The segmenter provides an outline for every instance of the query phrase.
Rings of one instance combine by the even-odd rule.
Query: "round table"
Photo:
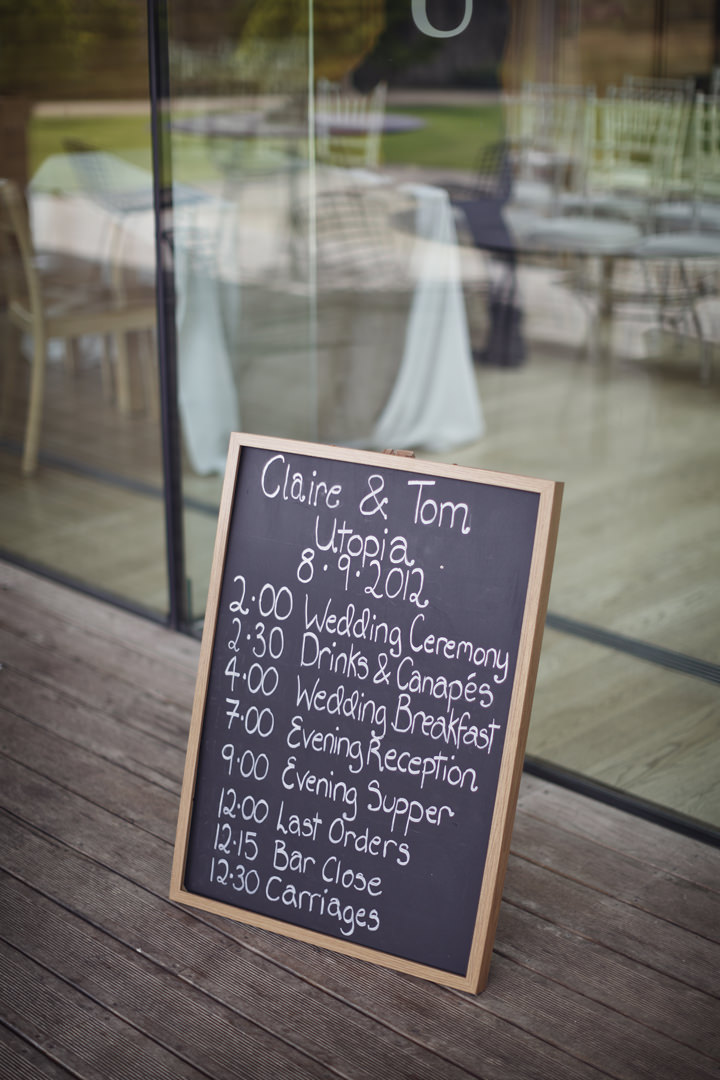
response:
[[[171,130],[175,133],[198,135],[213,138],[262,138],[295,139],[307,137],[309,125],[298,119],[273,117],[260,113],[216,113],[176,119],[171,122]],[[339,118],[319,112],[315,114],[315,130],[339,136],[346,135],[363,135],[377,130],[376,120],[363,118]],[[381,119],[379,131],[383,134],[400,134],[417,130],[424,126],[425,122],[422,118],[396,113],[385,113]]]
[[[720,266],[720,232],[666,232],[644,235],[638,225],[626,220],[575,214],[548,218],[527,209],[509,204],[503,205],[481,198],[474,200],[461,200],[455,204],[465,215],[475,246],[510,259],[522,254],[545,256],[569,255],[596,258],[601,266],[598,284],[598,344],[601,355],[609,356],[609,337],[615,300],[614,278],[617,259],[666,260],[678,264],[690,303],[693,292],[684,269],[688,260],[717,259]]]

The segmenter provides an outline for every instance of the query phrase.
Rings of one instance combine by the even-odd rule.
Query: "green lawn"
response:
[[[480,150],[485,146],[502,138],[503,130],[502,109],[500,105],[456,106],[393,109],[392,111],[418,117],[424,121],[424,126],[417,131],[384,137],[382,141],[382,160],[387,164],[405,164],[436,168],[461,169],[467,170],[475,167]]]
[[[71,116],[35,117],[31,120],[29,135],[30,173],[31,177],[47,157],[53,154],[65,152],[64,141],[68,139],[79,140],[98,149],[114,153],[136,164],[150,169],[152,160],[149,116],[145,116],[130,113],[105,116]]]
[[[471,169],[475,166],[480,148],[502,137],[502,111],[499,104],[473,107],[458,106],[393,109],[393,111],[420,118],[425,125],[417,131],[387,136],[382,139],[382,161],[389,165],[414,165],[431,168]],[[108,151],[149,169],[152,165],[149,116],[129,113],[103,116],[35,117],[31,123],[29,146],[31,176],[48,155],[64,152],[64,140],[75,139],[102,150]],[[201,137],[178,135],[173,138],[173,153],[178,179],[188,182],[218,179],[220,175],[217,164],[222,158],[222,147],[218,144],[212,157],[208,155],[205,140]]]

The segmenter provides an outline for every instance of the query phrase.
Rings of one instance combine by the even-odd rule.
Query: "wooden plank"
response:
[[[499,1080],[519,1076],[553,1078],[713,1076],[718,1072],[717,1035],[712,1021],[718,989],[718,953],[702,936],[674,925],[673,897],[681,906],[687,885],[710,891],[716,882],[712,849],[530,778],[524,778],[519,820],[532,819],[525,832],[516,830],[489,987],[479,1001],[377,969],[245,927],[173,909],[163,898],[169,858],[169,844],[123,821],[122,777],[136,772],[131,763],[133,733],[124,738],[123,725],[96,708],[76,704],[76,693],[83,694],[81,663],[60,695],[50,679],[41,684],[29,673],[10,672],[13,700],[28,716],[9,725],[23,741],[25,762],[46,769],[49,778],[4,760],[0,800],[49,834],[43,837],[12,816],[2,823],[0,849],[11,872],[92,922],[163,968],[162,978],[182,978],[204,994],[217,994],[230,1009],[246,987],[260,1025],[271,1001],[281,1015],[268,1024],[275,1033],[284,1018],[293,1039],[304,1013],[310,1016],[317,1000],[325,1029],[347,1009],[371,1028],[355,1037],[371,1047],[379,1036],[385,1053],[391,1026],[397,1039],[415,1041],[434,1055],[438,1077],[445,1067]],[[120,816],[63,789],[65,761],[53,760],[59,741],[71,755],[74,747],[52,725],[52,701],[65,717],[65,702],[71,703],[68,736],[79,741],[85,768],[72,773],[72,785],[98,798],[108,784]],[[642,903],[619,901],[614,893],[613,850],[620,853],[620,874],[631,869]],[[353,1057],[346,1048],[336,1048],[336,1067],[351,1076]],[[158,785],[154,796],[172,806],[177,799],[168,786]],[[553,826],[545,847],[534,842],[544,821]],[[655,900],[642,885],[658,879],[665,892]],[[119,678],[114,683],[125,702],[134,687]],[[49,739],[50,752],[43,755],[34,738]],[[708,912],[696,902],[695,920],[700,924]],[[94,744],[90,726],[95,716],[100,726]],[[61,669],[62,641],[58,636],[55,655]],[[111,744],[102,752],[103,723]],[[99,773],[96,781],[82,777],[91,768]],[[22,686],[28,688],[29,702],[22,706]],[[653,916],[653,903],[670,918]],[[315,1047],[322,1047],[323,1030],[317,1030]],[[37,704],[39,724],[28,723]],[[569,863],[564,862],[562,844],[568,845]]]
[[[720,948],[705,938],[660,919],[570,879],[548,871],[529,859],[511,854],[505,892],[505,900],[530,913],[539,916],[560,927],[588,937],[601,946],[636,960],[651,969],[680,980],[711,995],[717,995],[720,964]]]
[[[400,1036],[364,1024],[361,1014],[301,979],[292,1002],[292,976],[267,964],[258,956],[230,946],[224,936],[198,923],[196,917],[180,909],[169,913],[169,905],[79,857],[64,855],[45,838],[37,837],[9,819],[8,824],[14,859],[19,871],[45,885],[49,879],[46,868],[55,869],[52,885],[62,903],[69,903],[91,921],[102,925],[132,949],[141,948],[144,955],[176,972],[243,1011],[253,1012],[259,1022],[271,1023],[274,1031],[295,1024],[298,1039],[315,1040],[314,1053],[327,1048],[328,1031],[333,1031],[334,1053],[357,1062],[355,1076],[362,1067],[370,1078],[380,1075],[406,1075],[401,1066],[409,1051],[395,1045]],[[506,1068],[527,1058],[528,1039],[511,1024],[499,1024],[500,1032],[492,1031],[493,1018],[482,1017],[469,1033],[476,1048],[492,1037],[496,1055],[506,1055]],[[569,1070],[562,1067],[562,1056],[550,1048],[549,1055],[556,1060],[544,1075],[588,1075],[574,1065]],[[411,1075],[427,1075],[411,1046]],[[430,1075],[453,1075],[441,1061],[435,1060]],[[458,1030],[446,1032],[448,1040],[464,1035],[462,1021]],[[529,1060],[543,1060],[543,1045]],[[434,1024],[431,998],[427,1020]],[[85,891],[78,893],[78,879],[86,883]],[[447,1030],[450,1016],[438,1018]],[[425,1028],[412,1012],[419,1031]],[[371,1057],[366,1063],[363,1054],[368,1047]],[[476,1057],[469,1055],[470,1072]],[[403,1019],[393,1015],[394,1027]],[[66,934],[59,934],[60,949]],[[468,1003],[463,1000],[460,1019]],[[413,1043],[425,1038],[414,1034]],[[504,1070],[491,1075],[509,1076]],[[392,999],[385,999],[389,1008],[393,1008]],[[442,1000],[436,1006],[443,1013]],[[444,1005],[454,1008],[451,1000]]]
[[[130,720],[133,725],[165,737],[183,749],[187,739],[189,710],[184,710],[141,684],[130,682],[131,677],[119,679],[94,669],[81,659],[50,649],[44,650],[39,664],[39,643],[15,635],[10,631],[0,628],[0,651],[5,663],[64,695],[89,707],[99,709],[120,720]]]
[[[718,1061],[676,1042],[664,1033],[633,1022],[613,1008],[604,1007],[556,982],[551,982],[519,963],[503,970],[502,979],[496,979],[495,996],[497,1012],[528,1030],[555,1030],[566,1052],[575,1054],[579,1061],[596,1064],[609,1075],[626,1080],[675,1080],[679,1077],[697,1080],[713,1080],[717,1075]]]
[[[53,784],[36,772],[0,754],[0,804],[12,813],[50,835],[54,835],[65,844],[98,859],[108,866],[122,868],[123,872],[160,894],[164,890],[171,862],[171,846],[142,829],[130,830],[126,821],[84,799],[73,796],[59,785]]]
[[[153,834],[169,842],[173,836],[175,824],[174,801],[164,787],[153,785],[125,769],[88,752],[57,735],[9,713],[5,713],[0,738],[0,751],[17,762],[30,761],[34,770],[38,775],[57,780],[70,791]]]
[[[585,838],[580,842],[574,833],[559,825],[524,814],[517,820],[513,845],[539,864],[618,899],[716,942],[720,942],[720,894],[665,870],[653,867]],[[706,855],[709,866],[713,864],[720,876],[720,851],[708,849]]]
[[[191,659],[183,666],[168,660],[167,655],[159,658],[139,642],[134,647],[131,643],[121,642],[96,631],[94,624],[79,626],[56,615],[27,605],[22,596],[5,593],[0,611],[0,625],[14,634],[36,643],[36,649],[50,650],[80,661],[88,668],[118,679],[148,686],[154,694],[185,708],[192,697],[196,671]],[[36,660],[41,659],[36,651]]]
[[[94,635],[101,635],[116,646],[153,656],[181,672],[192,670],[197,664],[200,643],[192,638],[172,632],[157,624],[86,595],[4,562],[0,562],[0,593],[3,609],[14,596],[29,614],[36,616],[36,627],[42,625],[37,616],[47,619],[52,616],[66,623],[72,623],[80,627],[92,627]]]
[[[539,1038],[483,1008],[480,1018],[470,997],[456,998],[428,984],[302,944],[268,934],[245,925],[201,916],[177,908],[173,919],[181,916],[188,931],[170,940],[170,963],[186,965],[197,977],[223,969],[216,943],[204,955],[191,960],[184,950],[200,948],[198,922],[217,929],[225,939],[251,951],[250,969],[228,974],[228,983],[241,986],[249,977],[251,987],[257,975],[258,956],[300,976],[304,984],[317,987],[385,1025],[472,1073],[480,1060],[486,1080],[507,1080],[521,1070],[523,1076],[545,1080],[597,1080],[602,1073],[565,1053],[558,1043],[556,1024],[546,1038]],[[25,804],[39,827],[80,851],[87,850],[110,870],[120,865],[124,878],[140,882],[144,888],[158,894],[158,869],[169,868],[170,849],[146,833],[133,829],[96,807],[89,807],[63,790],[53,791],[20,765],[0,770],[0,796],[16,814]],[[71,905],[76,907],[80,895],[83,904],[107,904],[116,894],[118,884],[100,884],[90,889],[91,867],[78,875],[84,886],[79,890],[75,873],[68,886]],[[143,906],[137,905],[137,928],[144,948],[169,932],[166,919],[148,919]],[[277,983],[251,997],[267,1010],[277,993]],[[55,890],[59,889],[68,856],[55,861]],[[27,845],[20,844],[17,857],[28,873]],[[233,964],[246,963],[233,949]],[[303,989],[304,1009],[310,999]]]
[[[559,824],[582,840],[588,839],[662,870],[670,868],[674,874],[716,892],[720,891],[720,875],[714,850],[706,844],[622,810],[525,774],[519,800],[520,809],[540,820]]]
[[[214,996],[207,995],[155,964],[137,951],[118,944],[102,932],[8,876],[0,874],[0,894],[7,905],[2,931],[3,939],[159,1045],[201,1071],[213,1076],[251,1075],[275,1080],[280,1075],[328,1077],[339,1075],[296,1049],[292,1042],[253,1023]],[[419,1069],[417,1075],[431,1077],[433,1071]],[[412,1071],[400,1070],[397,1076],[412,1077]]]
[[[17,1034],[0,1021],[0,1075],[10,1080],[69,1080],[78,1074],[72,1073],[52,1060],[33,1045]]]
[[[501,910],[496,950],[499,954],[554,980],[572,990],[616,1010],[653,1030],[666,1034],[680,1044],[690,1046],[720,1062],[720,1031],[717,1024],[718,1008],[717,999],[632,959],[598,944],[587,937],[567,930],[505,902]]]
[[[0,963],[3,973],[0,983],[0,1008],[5,1021],[54,1061],[84,1080],[126,1080],[131,1076],[191,1080],[208,1077],[207,1072],[194,1068],[177,1056],[168,1052],[106,1009],[18,951],[0,941]]]
[[[290,1037],[294,1028],[309,1054],[316,1055],[327,1049],[328,1031],[336,1031],[340,1042],[347,1040],[346,1053],[358,1053],[365,1068],[363,1055],[368,1047],[376,1048],[384,1033],[363,1022],[362,1015],[327,997],[321,991],[238,945],[229,945],[222,933],[200,923],[193,915],[82,856],[67,850],[8,818],[6,856],[9,871],[34,888],[47,893],[47,882],[51,880],[54,898],[90,924],[103,928],[113,938],[194,987],[222,1000],[225,1004],[257,1023]],[[86,882],[86,888],[80,893],[77,883]],[[32,859],[23,856],[23,850],[32,854]],[[54,868],[52,879],[46,871]]]
[[[280,968],[223,940],[223,935],[203,925],[184,912],[91,865],[83,866],[97,889],[87,890],[89,919],[104,926],[117,942],[125,942],[126,959],[114,953],[118,948],[88,922],[64,912],[13,880],[3,881],[4,896],[15,906],[5,934],[13,941],[32,940],[26,947],[44,964],[101,1000],[112,999],[114,1009],[141,1009],[141,1017],[129,1017],[142,1028],[155,1007],[162,1013],[152,1024],[153,1034],[159,1038],[166,1012],[171,1020],[170,1039],[187,1009],[175,984],[180,980],[187,985],[183,993],[199,1016],[187,1015],[183,1021],[184,1038],[191,1033],[203,1058],[212,1061],[214,1041],[225,1042],[239,1069],[248,1049],[233,1047],[236,1037],[249,1044],[258,1038],[247,1034],[249,1024],[269,1029],[273,1036],[301,1046],[306,1054],[333,1062],[354,1061],[353,1075],[371,1080],[380,1075],[415,1078],[445,1075],[458,1079],[468,1074],[404,1038]],[[77,878],[60,883],[60,903],[70,901],[77,910]],[[52,860],[41,860],[32,873],[42,887],[48,880],[42,869],[57,865],[55,851]],[[152,987],[149,972],[157,972],[164,986]],[[124,969],[130,963],[143,967],[141,975]],[[217,1001],[233,1011],[233,1017],[225,1016]],[[37,855],[43,848],[29,839]],[[216,1014],[222,1027],[216,1031]]]
[[[22,719],[85,750],[107,759],[150,782],[178,795],[184,755],[180,748],[168,741],[100,711],[68,699],[52,688],[6,665],[2,672],[3,707],[6,713]],[[60,714],[63,722],[58,724]]]
[[[493,973],[482,998],[469,1004],[483,1015],[467,1025],[469,1045],[476,1045],[478,1035],[487,1046],[488,1040],[482,1029],[488,1012],[540,1040],[551,1042],[576,1060],[570,1072],[580,1076],[584,1067],[596,1067],[608,1075],[625,1076],[630,1080],[643,1076],[650,1080],[676,1080],[679,1066],[683,1076],[690,1073],[707,1080],[716,1075],[717,1063],[704,1056],[687,1052],[674,1039],[649,1027],[641,1011],[635,1022],[627,1023],[614,1006],[604,1008],[575,990],[568,992],[555,980],[545,977],[537,978],[525,963],[510,965],[504,963],[502,943],[498,943],[493,963]],[[356,994],[361,979],[364,983],[363,998],[368,1009],[373,995],[384,1003],[392,1002],[394,987],[381,976],[369,979],[363,971],[352,972]],[[322,976],[323,985],[336,987],[337,992],[347,993],[342,967],[327,965]],[[447,1023],[450,1036],[460,1037],[458,1018],[450,1009]],[[437,1021],[437,1004],[429,1010],[436,1019],[427,1021],[423,1028],[423,1038],[431,1037]],[[293,966],[304,961],[289,941],[284,950],[286,956],[293,955]],[[517,1059],[510,1065],[509,1076],[526,1075]],[[418,1013],[416,1002],[411,999],[405,1002],[403,1010]],[[633,1061],[627,1072],[622,1069],[626,1061]],[[609,1056],[605,1048],[611,1043],[614,1048]],[[518,941],[517,948],[521,957],[523,943]],[[665,1008],[672,1009],[671,994]],[[635,1068],[638,1062],[645,1063],[642,1068]]]
[[[642,911],[634,918],[631,910],[611,895],[583,889],[574,882],[558,887],[558,877],[540,872],[538,881],[527,860],[515,859],[523,886],[520,896],[513,889],[518,874],[508,877],[505,896],[520,906],[538,912],[560,925],[585,934],[591,927],[597,941],[612,949],[629,950],[628,955],[648,963],[669,975],[674,975],[673,960],[678,964],[684,980],[712,994],[717,985],[714,963],[720,964],[720,949],[692,933],[683,938],[683,930],[664,922],[659,923]],[[152,831],[162,828],[161,835],[168,840],[172,836],[174,824],[174,804],[157,789],[147,789],[144,805],[142,784],[132,798],[128,788],[131,778],[124,773],[117,775],[109,765],[102,770],[98,759],[87,758],[83,768],[75,769],[74,751],[43,735],[40,739],[33,739],[37,749],[36,765],[44,758],[47,775],[52,775],[60,760],[67,761],[67,773],[62,781],[85,797],[124,816],[131,812]],[[582,910],[586,922],[578,918],[577,910]],[[605,919],[598,918],[598,911],[605,910]],[[640,948],[635,938],[642,934]],[[678,903],[682,903],[682,893],[678,891]],[[150,805],[157,808],[151,813],[147,812]],[[27,730],[26,737],[32,738],[32,731]]]
[[[40,753],[34,753],[30,747],[28,752],[31,758],[36,765],[43,753],[47,758],[46,764],[52,767],[58,759],[56,753],[53,749],[53,744],[56,739],[55,735],[51,731],[50,738],[50,745],[46,745],[42,742],[35,744],[39,746]],[[15,733],[12,724],[8,732],[12,743],[15,743]],[[101,792],[106,793],[109,789],[104,781],[100,784]],[[87,774],[94,775],[95,769],[90,766],[87,769]],[[119,807],[120,811],[124,810],[124,799]],[[67,716],[67,712],[63,715]]]
[[[629,827],[624,828],[623,842],[626,846],[641,828],[646,825],[643,836],[647,835],[649,829],[656,828],[657,844],[662,846],[661,850],[665,851],[668,844],[672,842],[673,834],[669,834],[665,831],[638,821],[638,819],[631,818]],[[708,860],[704,857],[707,849],[702,845],[683,844],[675,846],[676,858],[680,856],[680,852],[694,851],[692,872],[696,875],[703,866],[708,866]],[[567,820],[574,824],[583,819],[578,817],[579,812],[588,802],[577,797],[574,802],[575,812],[571,815],[564,815]],[[80,597],[83,614],[87,614],[97,608],[104,612],[106,608],[85,597]],[[34,583],[39,595],[42,595],[42,586],[47,583],[15,570],[21,581],[29,579]],[[706,882],[710,887],[720,881],[720,874],[713,872],[704,875]],[[590,815],[590,823],[587,828],[594,828],[594,824],[601,812],[596,804],[592,804],[593,808]],[[61,598],[69,592],[58,586],[53,586],[53,591]],[[148,626],[145,620],[138,620],[129,616],[130,621],[134,627],[137,622],[144,627]],[[29,666],[35,657],[35,651],[26,652],[26,660]],[[625,815],[617,814],[615,820],[628,821]],[[124,614],[108,609],[116,616],[120,616],[120,621],[124,620]],[[155,627],[151,627],[153,633],[162,633],[164,639],[167,635]],[[527,787],[528,783],[531,778],[525,778],[523,792]],[[125,718],[125,722],[132,722],[132,712],[129,717]],[[43,656],[45,657],[46,642],[43,642]],[[191,643],[194,651],[197,647],[195,643]],[[599,820],[606,820],[606,815]],[[178,639],[183,642],[187,639]],[[7,683],[3,682],[4,688]],[[113,621],[117,623],[117,618]]]
[[[309,958],[315,971],[311,978],[317,984],[324,985],[341,995],[347,995],[363,1008],[376,1010],[382,1016],[390,1008],[397,1024],[405,1021],[405,1014],[409,1014],[417,1025],[425,1013],[423,1031],[430,1032],[436,1031],[440,1001],[429,994],[424,1009],[419,1008],[415,986],[409,996],[404,987],[400,1004],[396,1004],[399,976],[389,976],[388,980],[382,978],[380,972],[373,972],[369,977],[365,965],[358,964],[351,977],[354,990],[353,995],[348,994],[349,976],[343,965],[350,963],[347,959],[338,966],[328,962],[329,954],[307,954],[307,946],[296,946],[299,952],[291,948],[291,943],[257,932],[252,946],[266,954],[270,951],[287,967],[304,971]],[[594,1021],[590,1023],[586,1015],[587,1003],[578,998],[576,1002],[566,1001],[560,1011],[551,1015],[528,1013],[523,1022],[539,1026],[546,1040],[551,1035],[557,1043],[564,1033],[570,1038],[580,1023],[581,1030],[603,1032],[604,1026],[599,1015],[593,1011]],[[510,1013],[505,1017],[511,1025],[513,998],[522,993],[523,975],[520,979],[516,975],[502,990],[499,999],[495,1000],[503,984],[498,982],[500,975],[494,977],[483,998],[483,1019],[491,1009]],[[457,1012],[451,1009],[442,1026],[443,1033],[449,1040],[472,1046],[477,1044],[477,1024],[481,1021],[466,1018],[466,1024],[461,1024]],[[217,925],[230,937],[247,942],[249,929],[227,924],[227,920],[217,920]],[[544,981],[536,991],[540,998],[554,999],[558,990],[552,982]],[[614,1021],[609,1026],[613,1035],[620,1043],[627,1041],[628,1031],[622,1031],[623,1038],[619,1038]],[[98,887],[88,891],[95,895],[112,895],[112,889]],[[576,1060],[571,1069],[569,1076],[580,1075],[580,1062]],[[51,817],[56,823],[59,819],[57,804]],[[511,1050],[509,1055],[517,1060],[517,1049]],[[472,1010],[470,999],[463,999],[464,1003]],[[358,990],[361,986],[363,992],[358,1002]],[[557,1063],[553,1067],[560,1076]],[[644,1033],[646,1028],[642,1025],[639,1030]],[[336,978],[331,980],[331,971]]]
[[[677,909],[683,916],[688,915],[688,908],[686,904]],[[656,889],[657,885],[657,881],[653,881],[653,889]],[[656,892],[653,892],[653,900],[657,896]],[[708,920],[708,926],[712,926],[712,921]],[[5,680],[3,680],[3,686],[6,686]],[[43,655],[44,653],[44,642],[43,644]],[[631,832],[626,829],[626,833]],[[663,831],[664,836],[666,831]],[[621,877],[621,884],[623,880]],[[697,862],[700,860],[696,860],[696,864]]]

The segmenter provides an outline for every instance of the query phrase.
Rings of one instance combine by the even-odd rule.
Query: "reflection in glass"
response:
[[[717,349],[720,344],[720,61],[714,4],[595,3],[591,0],[427,0],[215,2],[168,0],[171,103],[165,115],[172,157],[174,264],[189,607],[194,619],[203,615],[227,436],[233,428],[377,448],[404,447],[464,464],[563,479],[566,494],[531,749],[551,761],[709,822],[720,821],[716,789],[696,771],[717,763],[718,593]],[[139,2],[35,5],[31,29],[19,15],[5,13],[0,38],[16,42],[0,75],[4,172],[24,193],[40,270],[72,284],[75,298],[114,290],[121,304],[152,285],[154,269],[144,10]],[[21,472],[33,334],[20,338],[17,366],[3,353],[1,548],[158,610],[166,610],[156,372],[147,361],[149,330],[128,332],[126,363],[116,337],[96,333],[49,343],[37,471]]]
[[[207,198],[174,219],[181,422],[186,455],[185,490],[213,508],[229,432],[238,428],[373,447],[424,445],[439,449],[475,440],[482,433],[482,414],[473,372],[452,209],[446,190],[423,183],[401,182],[381,167],[381,142],[421,130],[425,119],[386,109],[386,80],[372,77],[370,86],[355,85],[353,76],[380,42],[386,27],[383,3],[354,4],[256,5],[213,41],[184,5],[171,6],[172,145],[175,180],[201,188]],[[191,573],[198,615],[204,604],[203,572]],[[308,66],[311,13],[313,60],[312,78]]]
[[[443,453],[432,438],[453,413],[452,390],[471,369],[482,423],[443,455],[462,463],[563,478],[567,494],[554,582],[548,652],[531,742],[534,751],[570,769],[717,825],[720,815],[714,785],[696,774],[697,762],[717,753],[717,581],[715,541],[718,519],[715,348],[718,341],[720,229],[716,229],[718,168],[711,130],[718,86],[707,44],[710,7],[681,15],[668,5],[664,23],[651,6],[608,10],[590,4],[484,3],[460,35],[430,39],[412,22],[410,4],[386,4],[384,28],[366,57],[334,87],[316,83],[318,112],[338,115],[345,100],[346,144],[353,121],[380,86],[384,105],[380,150],[362,164],[341,147],[333,157],[327,132],[318,130],[315,214],[319,389],[329,438],[375,445],[362,410],[373,409],[380,444],[401,445],[408,416],[431,419],[410,428],[418,453]],[[458,26],[464,5],[428,5],[429,19],[438,28]],[[433,308],[457,335],[444,356],[430,321]],[[424,382],[422,356],[431,354],[428,366],[443,386]],[[410,331],[421,311],[419,339]],[[400,117],[417,124],[400,132]],[[442,403],[435,418],[426,403]],[[438,207],[450,209],[446,228]]]
[[[0,110],[4,220],[12,207],[13,231],[7,234],[0,284],[0,310],[3,314],[0,455],[4,503],[0,516],[0,548],[13,556],[160,614],[167,612],[155,327],[155,303],[145,5],[58,3],[4,6],[0,19]],[[24,266],[15,258],[24,246]]]
[[[175,207],[173,228],[180,420],[184,455],[183,480],[190,615],[198,619],[204,610],[219,492],[230,431],[242,429],[312,439],[317,436],[313,298],[309,281],[295,271],[299,259],[308,260],[298,249],[296,222],[306,211],[312,177],[308,149],[308,10],[299,5],[239,5],[200,14],[194,4],[169,3],[170,31],[169,41],[171,105],[169,118],[174,180],[202,192],[202,199],[184,208]]]

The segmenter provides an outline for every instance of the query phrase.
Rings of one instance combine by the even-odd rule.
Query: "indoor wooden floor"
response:
[[[720,1072],[720,851],[553,786],[524,776],[488,988],[477,998],[169,903],[167,896],[176,816],[199,645],[194,641],[10,566],[0,563],[0,814],[1,949],[0,1076],[116,1080],[132,1078],[281,1078],[555,1080],[709,1080]]]

